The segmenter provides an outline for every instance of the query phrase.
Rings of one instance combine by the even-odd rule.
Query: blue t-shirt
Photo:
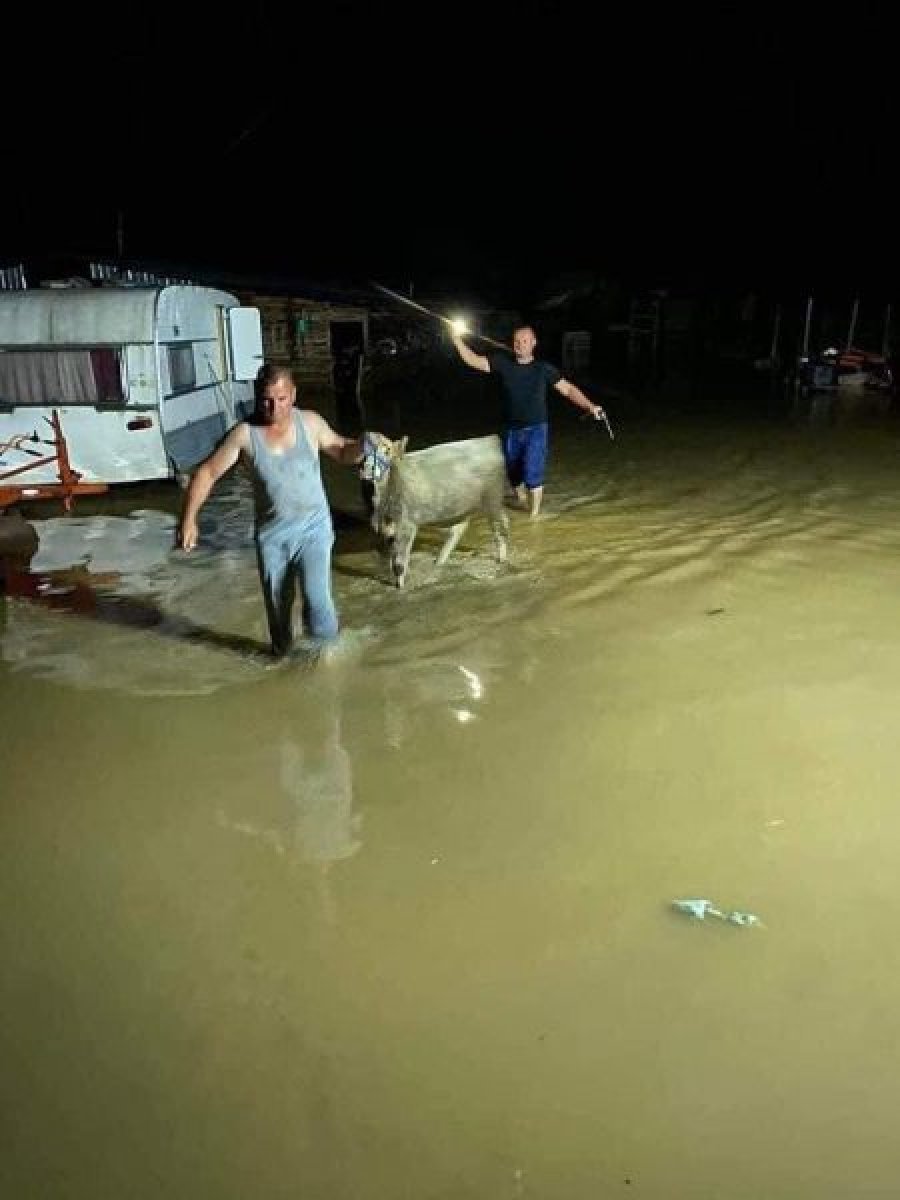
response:
[[[502,398],[502,428],[511,429],[546,423],[548,419],[547,400],[547,390],[562,378],[560,371],[551,364],[541,360],[535,360],[523,365],[510,355],[496,353],[487,356],[491,371],[500,379]]]

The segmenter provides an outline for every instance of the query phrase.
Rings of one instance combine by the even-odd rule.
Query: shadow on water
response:
[[[80,564],[58,569],[36,570],[32,567],[40,545],[32,527],[22,522],[31,535],[19,538],[14,545],[0,546],[0,598],[22,599],[41,608],[82,618],[106,625],[143,631],[171,640],[208,646],[266,664],[273,663],[268,642],[236,633],[221,631],[165,609],[156,597],[146,594],[125,593],[115,590],[126,581],[126,573],[119,571],[92,571]],[[336,548],[346,553],[371,549],[375,537],[366,521],[357,514],[341,508],[334,508],[333,516],[337,539]],[[333,562],[333,572],[390,586],[386,578],[380,580],[370,571],[341,562]],[[185,563],[188,557],[175,548],[170,554]],[[305,649],[301,642],[296,657],[305,657]],[[202,553],[193,557],[194,564],[205,561]]]
[[[248,637],[220,632],[182,617],[166,613],[154,599],[137,596],[125,596],[103,590],[115,586],[122,576],[115,572],[93,574],[80,567],[57,571],[32,573],[21,560],[0,556],[0,596],[27,600],[43,608],[115,626],[143,630],[166,638],[209,645],[263,661],[272,661],[268,645]]]

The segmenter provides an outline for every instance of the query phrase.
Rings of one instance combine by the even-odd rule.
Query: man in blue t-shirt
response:
[[[513,358],[505,353],[492,353],[484,357],[471,351],[454,328],[451,335],[454,346],[465,363],[476,370],[497,375],[501,385],[502,401],[501,436],[509,481],[523,508],[528,508],[531,518],[537,517],[541,506],[548,445],[547,389],[551,386],[577,406],[599,420],[606,419],[603,408],[593,402],[575,385],[562,377],[558,369],[549,363],[533,358],[537,339],[531,325],[521,325],[513,331]]]

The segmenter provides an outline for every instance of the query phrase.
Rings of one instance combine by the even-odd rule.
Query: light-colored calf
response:
[[[394,443],[377,432],[368,434],[370,450],[361,467],[361,477],[374,485],[372,526],[389,544],[392,574],[397,587],[405,585],[412,547],[420,525],[450,526],[437,559],[438,566],[445,563],[465,531],[474,512],[486,513],[493,531],[498,561],[506,560],[509,522],[504,509],[505,468],[500,439],[494,435],[432,446],[427,449],[406,453],[406,437]]]

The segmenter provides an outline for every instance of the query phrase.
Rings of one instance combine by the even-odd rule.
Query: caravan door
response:
[[[254,381],[263,361],[263,349],[260,312],[256,307],[232,307],[227,312],[231,377],[237,381]]]

